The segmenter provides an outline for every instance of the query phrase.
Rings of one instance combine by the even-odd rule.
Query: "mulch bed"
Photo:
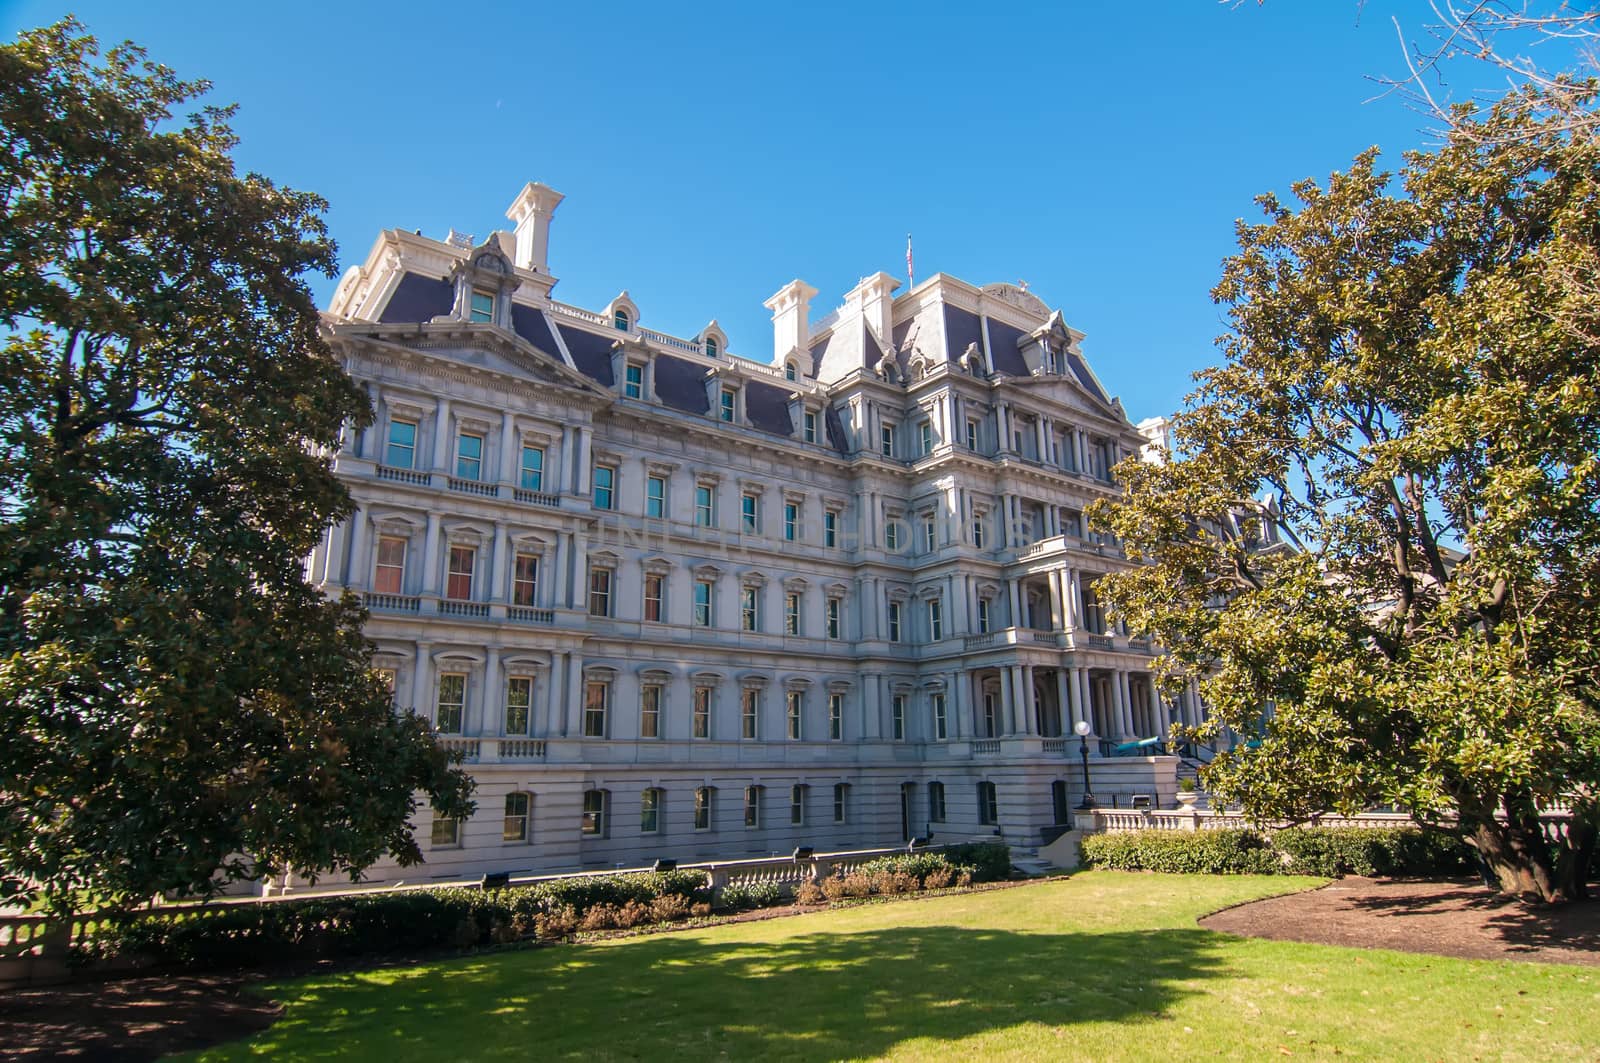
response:
[[[1250,937],[1367,948],[1381,948],[1473,959],[1515,960],[1600,966],[1600,901],[1535,910],[1493,893],[1475,881],[1437,882],[1379,880],[1348,876],[1320,889],[1243,904],[1201,919],[1204,928]]]

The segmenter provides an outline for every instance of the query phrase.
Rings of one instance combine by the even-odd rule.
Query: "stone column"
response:
[[[533,718],[530,722],[530,737],[546,739],[556,734],[559,729],[552,713],[560,703],[557,697],[557,688],[562,675],[559,654],[552,654],[552,667],[548,669],[541,667],[535,669]]]
[[[454,471],[449,462],[450,453],[449,446],[451,436],[450,415],[450,403],[448,398],[440,397],[437,401],[435,417],[431,469],[453,475]]]
[[[520,462],[520,437],[516,429],[515,416],[511,411],[505,411],[502,417],[500,455],[500,470],[498,479],[502,482],[509,483],[514,486],[520,486],[518,473]]]
[[[1092,703],[1091,680],[1089,669],[1085,667],[1078,667],[1076,671],[1076,687],[1078,702],[1081,713],[1081,718],[1089,722],[1091,726],[1091,733],[1094,733],[1095,725]]]
[[[583,683],[581,655],[575,652],[566,654],[566,678],[564,689],[566,703],[563,707],[564,735],[577,736],[582,735],[582,721],[583,705],[585,693]]]
[[[464,721],[464,735],[500,735],[504,733],[503,698],[503,681],[500,676],[500,649],[491,647],[487,651],[484,669],[483,688],[472,720]]]
[[[1009,627],[1020,628],[1024,626],[1024,616],[1021,603],[1020,579],[1013,579],[1008,582],[1010,608]]]
[[[1081,720],[1087,719],[1080,689],[1082,668],[1069,666],[1062,670],[1065,686],[1065,699],[1062,704],[1064,708],[1070,707],[1070,712],[1064,729],[1071,729]]]
[[[999,674],[1001,683],[999,712],[997,714],[997,729],[1001,735],[1013,733],[1012,721],[1014,714],[1014,692],[1015,686],[1012,667],[1000,667]]]
[[[485,597],[487,601],[496,602],[509,601],[509,547],[507,529],[504,524],[497,523],[495,529],[491,575],[491,584]]]
[[[1071,696],[1069,672],[1068,667],[1060,666],[1055,669],[1057,684],[1057,717],[1061,725],[1060,729],[1063,735],[1071,732],[1074,719],[1074,711],[1070,707],[1073,700]]]
[[[1063,603],[1066,628],[1073,631],[1082,627],[1080,588],[1080,572],[1076,569],[1066,569],[1064,573]]]
[[[582,426],[574,426],[577,444],[576,465],[574,476],[575,492],[581,495],[590,495],[592,490],[592,429]]]
[[[1119,671],[1111,674],[1110,680],[1111,696],[1111,722],[1118,732],[1117,738],[1126,738],[1129,733],[1129,728],[1123,680],[1123,674]]]
[[[971,678],[969,672],[958,670],[950,674],[950,687],[948,713],[950,723],[949,734],[952,739],[961,739],[969,736],[971,729],[971,720],[967,718],[971,710]]]
[[[1062,589],[1063,579],[1063,571],[1057,567],[1047,571],[1047,579],[1049,596],[1051,627],[1052,631],[1061,631],[1065,629],[1065,618]]]
[[[341,581],[345,586],[364,590],[369,584],[368,571],[370,567],[368,556],[371,538],[371,531],[368,511],[366,505],[357,505],[350,519],[350,544],[347,563],[342,574]]]
[[[1033,665],[1022,665],[1021,669],[1024,694],[1024,732],[1029,735],[1037,735],[1041,733],[1038,716],[1038,703],[1035,679],[1035,671]]]
[[[431,650],[431,643],[419,640],[416,644],[416,652],[412,696],[412,712],[425,719],[432,719],[434,702],[436,694],[433,688]]]
[[[423,554],[422,593],[426,595],[437,595],[440,591],[440,579],[439,574],[442,568],[441,534],[439,514],[435,512],[429,512],[427,520]]]

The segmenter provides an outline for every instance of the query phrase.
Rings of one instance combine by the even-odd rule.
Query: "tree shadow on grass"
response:
[[[297,1057],[372,1056],[388,1060],[448,1058],[635,1058],[682,1051],[741,1059],[875,1057],[914,1037],[951,1040],[1032,1022],[1057,1027],[1093,1021],[1125,1021],[1156,1015],[1193,990],[1185,983],[1217,972],[1224,939],[1197,929],[1046,935],[940,926],[845,933],[809,933],[775,942],[718,942],[671,935],[602,947],[546,949],[366,975],[345,975],[281,989],[289,1015],[256,1043]]]

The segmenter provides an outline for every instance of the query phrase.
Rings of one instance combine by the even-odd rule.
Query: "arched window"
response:
[[[614,313],[614,325],[617,330],[624,331],[628,331],[631,326],[631,319],[627,310],[619,308]]]
[[[798,378],[798,373],[796,365],[792,362],[787,362],[785,368],[785,378],[789,381],[796,381]]]
[[[705,339],[703,347],[706,357],[717,358],[720,354],[720,346],[715,336],[709,336]]]

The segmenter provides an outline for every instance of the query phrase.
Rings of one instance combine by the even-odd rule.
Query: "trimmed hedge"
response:
[[[754,883],[732,883],[721,888],[719,892],[719,904],[724,908],[736,911],[776,906],[782,900],[782,887],[777,882],[756,882]]]
[[[159,965],[174,964],[198,968],[244,967],[326,956],[348,956],[447,948],[465,948],[512,941],[531,933],[538,916],[568,909],[577,917],[603,904],[620,909],[630,901],[647,906],[660,897],[677,895],[697,903],[711,900],[704,871],[684,870],[564,879],[491,891],[460,888],[390,892],[130,914],[96,932],[79,953],[83,960],[131,955]]]
[[[1133,871],[1137,870],[1189,874],[1272,874],[1284,871],[1282,859],[1272,851],[1266,838],[1254,831],[1235,829],[1214,829],[1190,832],[1155,830],[1091,835],[1082,839],[1081,848],[1084,864],[1091,868]]]
[[[1009,877],[1011,866],[1009,848],[1003,844],[990,842],[955,845],[941,851],[912,852],[881,857],[861,865],[856,871],[870,878],[879,874],[905,874],[914,877],[920,888],[932,873],[948,871],[952,879],[964,871],[971,875],[974,882],[1003,880]]]
[[[1457,838],[1416,828],[1306,827],[1281,830],[1265,834],[1253,830],[1215,829],[1190,832],[1155,830],[1087,836],[1081,844],[1084,865],[1091,868],[1210,874],[1301,874],[1334,877],[1347,874],[1378,876],[1457,876],[1471,872],[1475,865],[1472,849]]]

